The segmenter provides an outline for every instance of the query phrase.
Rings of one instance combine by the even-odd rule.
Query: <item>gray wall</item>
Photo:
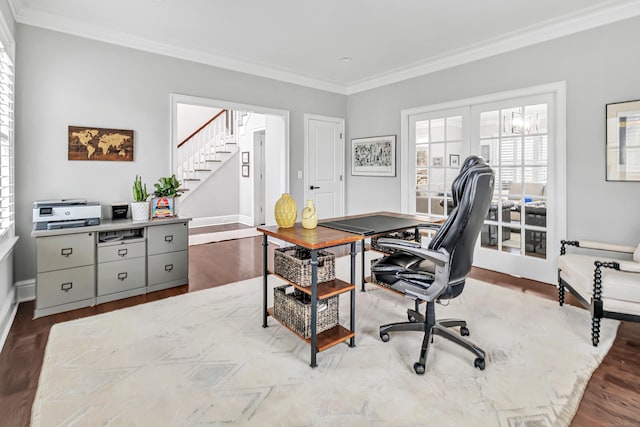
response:
[[[15,280],[27,280],[35,277],[35,241],[29,236],[32,230],[31,213],[33,201],[41,199],[82,197],[105,203],[131,200],[131,185],[136,174],[140,174],[148,184],[170,174],[169,93],[176,93],[247,104],[258,105],[290,111],[290,182],[292,196],[301,201],[303,197],[302,180],[298,180],[293,171],[303,168],[304,113],[346,117],[346,96],[340,95],[108,44],[29,26],[17,24],[16,144],[16,205],[17,233],[21,238],[16,248]],[[67,161],[67,129],[68,125],[80,125],[134,129],[135,150],[133,162]]]
[[[565,80],[567,84],[567,237],[597,239],[637,246],[640,241],[640,182],[606,182],[605,177],[605,103],[640,99],[640,56],[638,49],[640,34],[640,17],[569,36],[410,80],[349,96],[348,101],[347,135],[349,139],[377,135],[396,134],[400,137],[400,110]],[[372,178],[347,175],[347,212],[351,214],[379,210],[400,210],[400,174],[394,178]],[[351,160],[351,153],[347,149],[347,166]],[[401,154],[399,150],[396,157],[399,167]]]

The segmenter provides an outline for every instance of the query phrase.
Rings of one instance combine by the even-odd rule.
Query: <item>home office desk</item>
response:
[[[281,228],[277,226],[269,226],[257,227],[258,232],[263,232],[263,327],[268,327],[267,318],[270,313],[267,304],[267,279],[268,275],[267,260],[268,236],[295,244],[311,251],[311,287],[303,287],[278,276],[292,285],[311,296],[311,335],[310,339],[305,339],[311,346],[311,356],[310,367],[317,367],[316,354],[337,344],[349,340],[349,347],[355,346],[355,267],[356,243],[364,238],[363,235],[319,226],[313,229],[304,229],[299,222],[291,228]],[[318,250],[338,246],[350,244],[351,268],[351,281],[347,283],[337,278],[329,282],[317,283],[317,271],[318,263],[317,258]],[[318,334],[316,330],[317,318],[317,300],[340,294],[350,292],[350,330],[340,325]]]
[[[268,248],[268,236],[306,248],[311,251],[311,287],[302,287],[279,276],[278,277],[311,296],[311,338],[306,340],[311,346],[311,367],[317,367],[316,354],[348,339],[350,348],[355,345],[355,270],[356,242],[362,241],[362,290],[365,291],[365,260],[364,239],[413,228],[418,232],[417,226],[430,222],[428,218],[388,212],[378,212],[322,220],[315,229],[304,229],[299,222],[291,228],[281,228],[277,226],[267,226],[257,227],[258,231],[263,233],[263,328],[268,327],[267,318],[271,313],[267,306]],[[317,283],[317,250],[340,246],[350,243],[350,284],[336,278],[330,282]],[[338,325],[317,335],[317,300],[340,294],[350,292],[350,330]]]

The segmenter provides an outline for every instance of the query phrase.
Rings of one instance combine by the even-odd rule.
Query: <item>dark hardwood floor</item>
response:
[[[0,426],[29,426],[31,408],[36,390],[50,328],[57,323],[212,287],[260,276],[262,271],[261,261],[262,257],[261,238],[256,237],[190,247],[190,283],[180,287],[32,320],[34,309],[34,301],[20,304],[17,315],[0,356]],[[622,322],[612,348],[590,380],[572,426],[639,426],[640,408],[640,323]],[[556,300],[556,287],[481,269],[474,269],[471,276],[483,281],[547,299]],[[590,339],[589,325],[585,324],[585,341]],[[566,302],[577,305],[576,301],[569,296]],[[234,229],[228,225],[222,229]],[[205,232],[216,231],[215,227]]]

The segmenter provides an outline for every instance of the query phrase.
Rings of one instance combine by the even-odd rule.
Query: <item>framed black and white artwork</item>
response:
[[[373,176],[392,177],[396,176],[396,135],[389,135],[387,136],[382,136],[352,139],[352,175],[357,176]]]

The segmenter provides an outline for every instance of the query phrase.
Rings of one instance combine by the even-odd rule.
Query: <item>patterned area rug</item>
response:
[[[270,317],[268,329],[261,328],[261,278],[257,278],[60,324],[52,327],[32,414],[33,426],[84,425],[133,425],[370,426],[569,426],[590,377],[612,344],[619,322],[603,318],[600,347],[590,345],[588,312],[574,307],[559,307],[557,303],[469,279],[462,295],[436,310],[439,317],[460,317],[469,321],[470,338],[487,352],[487,368],[483,371],[474,368],[472,354],[437,336],[428,356],[425,376],[417,376],[413,371],[422,337],[417,333],[394,333],[386,344],[378,337],[379,324],[405,320],[409,300],[371,285],[365,293],[356,290],[356,348],[341,344],[318,354],[318,368],[309,368],[310,347]],[[340,297],[341,322],[348,322],[349,297]],[[346,277],[347,260],[339,257],[336,268],[340,277]],[[280,283],[270,276],[270,288]]]

